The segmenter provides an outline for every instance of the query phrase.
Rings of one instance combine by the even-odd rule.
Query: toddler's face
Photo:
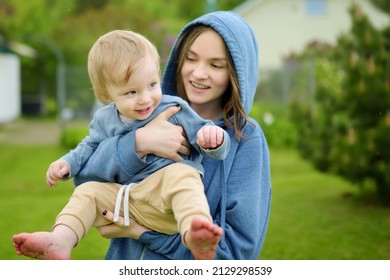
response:
[[[148,54],[144,60],[132,73],[128,82],[122,85],[110,85],[109,88],[111,97],[121,115],[134,120],[146,120],[160,103],[162,95],[160,80],[160,73],[155,61]]]

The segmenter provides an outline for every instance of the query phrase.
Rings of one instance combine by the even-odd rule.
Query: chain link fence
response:
[[[279,104],[282,106],[287,106],[289,102],[293,98],[300,102],[304,102],[314,106],[314,98],[316,86],[315,68],[315,64],[314,60],[304,62],[289,62],[279,69],[272,70],[266,69],[260,69],[259,84],[256,95],[256,101],[275,103]]]

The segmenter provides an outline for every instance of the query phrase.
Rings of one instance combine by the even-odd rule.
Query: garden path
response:
[[[12,122],[0,124],[0,142],[11,144],[20,145],[54,145],[59,143],[60,132],[60,128],[59,124],[55,121],[51,121],[45,120],[41,121],[37,120],[24,120],[17,120]]]

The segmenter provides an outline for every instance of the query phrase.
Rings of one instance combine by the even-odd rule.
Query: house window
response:
[[[307,15],[324,15],[326,12],[326,0],[305,0],[305,10]]]

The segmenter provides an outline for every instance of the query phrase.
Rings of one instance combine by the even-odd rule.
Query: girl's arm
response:
[[[189,145],[182,127],[173,124],[167,121],[171,117],[179,111],[181,107],[172,106],[161,113],[145,126],[137,130],[135,136],[136,139],[135,144],[135,150],[139,158],[141,158],[148,154],[153,154],[160,157],[171,159],[175,161],[179,161],[183,159],[180,154],[188,155],[189,151],[188,147]]]

